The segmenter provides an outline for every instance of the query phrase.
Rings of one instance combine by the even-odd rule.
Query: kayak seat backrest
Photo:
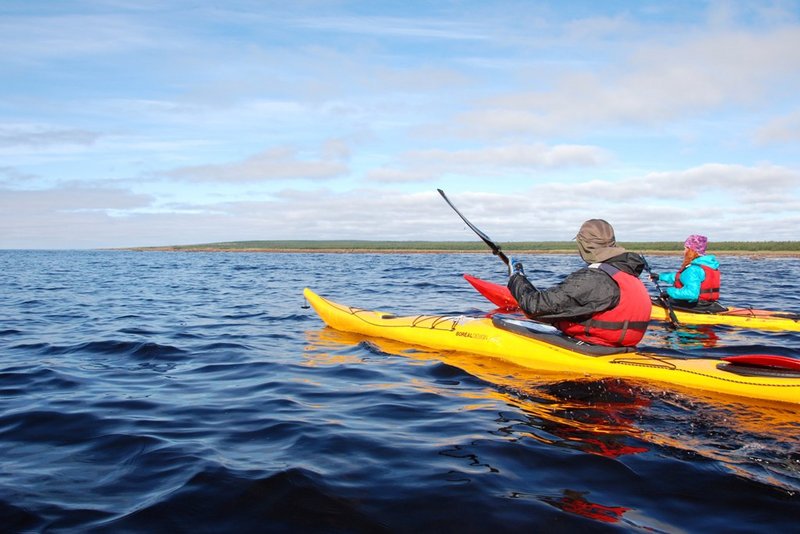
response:
[[[493,324],[498,328],[541,341],[556,346],[586,355],[595,356],[603,356],[633,352],[637,349],[633,347],[611,347],[592,344],[569,337],[559,332],[544,332],[539,328],[537,328],[538,323],[503,318],[495,315],[492,319]]]

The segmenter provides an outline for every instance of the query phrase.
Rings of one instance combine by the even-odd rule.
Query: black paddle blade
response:
[[[485,234],[468,220],[453,204],[448,198],[442,189],[436,189],[447,203],[459,216],[476,235],[483,240],[492,251],[496,255],[507,265],[509,265],[508,257],[501,251],[500,247],[496,244]]]

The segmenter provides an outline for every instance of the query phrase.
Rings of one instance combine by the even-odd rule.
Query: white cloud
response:
[[[134,194],[127,190],[98,187],[88,187],[84,185],[66,185],[55,188],[38,190],[4,190],[0,196],[0,211],[5,217],[5,221],[10,224],[25,212],[29,211],[42,214],[47,213],[51,214],[85,211],[122,210],[149,206],[153,200],[149,195]]]
[[[124,16],[113,14],[72,14],[50,15],[40,13],[17,16],[6,14],[0,19],[0,52],[6,62],[18,62],[39,61],[55,58],[59,59],[89,55],[105,55],[135,49],[155,49],[164,47],[166,34],[145,26]]]
[[[300,159],[295,149],[284,147],[271,148],[240,161],[224,164],[212,164],[188,166],[168,171],[162,174],[175,179],[193,182],[217,182],[238,183],[293,179],[297,178],[310,180],[331,179],[344,174],[348,169],[346,162],[348,150],[341,142],[332,142],[327,145],[318,159]]]
[[[686,217],[696,219],[713,219],[710,214],[713,209],[730,211],[730,204],[741,206],[746,212],[768,212],[788,213],[795,209],[800,209],[800,170],[767,165],[748,167],[738,165],[706,164],[699,167],[678,171],[648,173],[638,177],[615,181],[599,180],[589,180],[578,185],[549,183],[534,187],[536,195],[551,198],[566,197],[570,194],[592,200],[599,205],[616,205],[627,210],[628,205],[658,207],[673,205],[686,208]]]
[[[538,135],[581,131],[595,127],[652,125],[709,113],[727,106],[766,106],[769,102],[768,95],[800,94],[800,27],[792,26],[767,33],[739,31],[692,35],[676,44],[649,42],[635,48],[630,57],[592,71],[566,72],[552,82],[547,90],[500,93],[479,103],[476,110],[462,113],[457,119],[457,131],[474,138],[490,138],[500,136]]]
[[[475,24],[467,24],[455,21],[435,20],[420,18],[408,18],[377,16],[360,16],[356,17],[338,17],[308,18],[295,21],[294,25],[311,29],[366,35],[404,37],[428,39],[461,40],[484,40],[489,37],[480,26]]]
[[[428,165],[441,166],[458,170],[471,169],[476,167],[523,168],[553,168],[580,165],[596,165],[608,157],[602,149],[590,146],[562,145],[550,147],[542,145],[508,145],[502,146],[448,151],[435,149],[411,152],[406,157],[419,165]]]
[[[800,142],[800,109],[791,113],[777,117],[768,122],[756,130],[754,137],[756,142],[761,145],[777,143],[795,143]]]
[[[189,199],[179,205],[156,207],[154,198],[120,189],[87,188],[85,184],[40,191],[2,191],[0,195],[0,248],[38,245],[62,248],[185,244],[254,239],[470,240],[477,239],[431,187],[419,192],[405,192],[398,189],[306,190],[283,190],[257,200],[236,200],[214,203],[194,203]],[[620,182],[597,180],[578,184],[537,183],[509,194],[446,190],[450,199],[473,223],[498,242],[571,239],[583,220],[602,217],[613,224],[620,241],[680,240],[690,233],[704,232],[713,240],[795,240],[800,214],[798,171],[770,166],[747,167],[717,164],[666,173],[651,173]],[[722,200],[730,196],[737,197],[732,207]]]
[[[8,123],[0,125],[0,150],[22,147],[31,148],[49,148],[55,146],[73,145],[86,146],[94,144],[101,137],[99,133],[81,129],[42,124],[23,124]]]
[[[528,174],[539,169],[554,169],[581,166],[596,166],[610,159],[610,155],[598,147],[574,145],[559,145],[550,147],[538,144],[514,144],[510,145],[454,150],[433,149],[412,151],[401,155],[394,167],[374,169],[367,174],[367,179],[378,182],[400,182],[432,180],[446,174],[475,175],[489,175],[496,176],[512,171],[519,173]]]
[[[366,177],[368,181],[372,182],[381,183],[427,182],[435,180],[439,175],[435,172],[419,170],[405,170],[390,168],[377,168],[367,172]]]
[[[13,186],[27,182],[29,183],[36,178],[33,174],[21,172],[16,168],[8,166],[0,167],[0,188],[4,185],[13,187]]]

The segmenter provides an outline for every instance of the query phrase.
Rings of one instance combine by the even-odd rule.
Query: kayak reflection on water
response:
[[[539,410],[534,416],[531,403],[523,403],[518,406],[531,418],[529,422],[550,434],[565,439],[560,445],[578,449],[587,453],[613,458],[646,452],[648,449],[640,439],[632,442],[640,433],[635,424],[642,411],[650,405],[650,400],[625,381],[620,379],[607,378],[598,380],[565,380],[540,386],[536,389],[556,398],[558,402],[548,405],[546,411]]]
[[[613,523],[617,523],[630,508],[619,506],[609,506],[591,502],[584,497],[589,493],[569,489],[565,489],[562,496],[557,498],[551,497],[541,497],[542,501],[552,505],[566,512],[573,513],[587,518],[604,522]]]
[[[452,402],[451,410],[482,410],[501,415],[495,421],[500,424],[491,434],[504,441],[532,441],[545,447],[572,451],[619,462],[632,455],[653,462],[652,451],[656,451],[659,458],[676,457],[683,463],[687,455],[718,463],[722,469],[745,479],[792,491],[798,489],[796,444],[797,412],[794,406],[689,389],[675,392],[622,378],[576,379],[574,373],[547,372],[522,367],[491,357],[452,351],[431,350],[390,340],[326,328],[306,331],[307,341],[303,365],[315,367],[359,367],[368,365],[375,370],[388,367],[391,372],[401,371],[410,376],[408,384],[386,382],[384,377],[379,377],[379,391],[407,385],[434,395],[442,402]],[[447,381],[431,380],[429,367],[438,361],[464,372],[450,375]],[[392,354],[417,362],[408,366],[398,366]]]
[[[719,338],[713,327],[706,325],[685,325],[678,329],[667,333],[664,338],[674,349],[699,348],[712,348],[716,346]]]

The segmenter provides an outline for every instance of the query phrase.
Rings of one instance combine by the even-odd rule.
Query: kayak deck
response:
[[[413,345],[446,351],[457,351],[493,357],[517,365],[541,371],[568,372],[589,376],[607,376],[637,379],[693,389],[757,399],[800,404],[800,373],[785,369],[775,373],[756,367],[708,358],[680,358],[638,351],[599,355],[581,353],[574,347],[554,342],[557,334],[538,333],[534,336],[500,326],[493,319],[485,317],[426,315],[403,316],[342,305],[324,298],[306,288],[303,293],[309,303],[328,326],[338,330],[394,340]]]

